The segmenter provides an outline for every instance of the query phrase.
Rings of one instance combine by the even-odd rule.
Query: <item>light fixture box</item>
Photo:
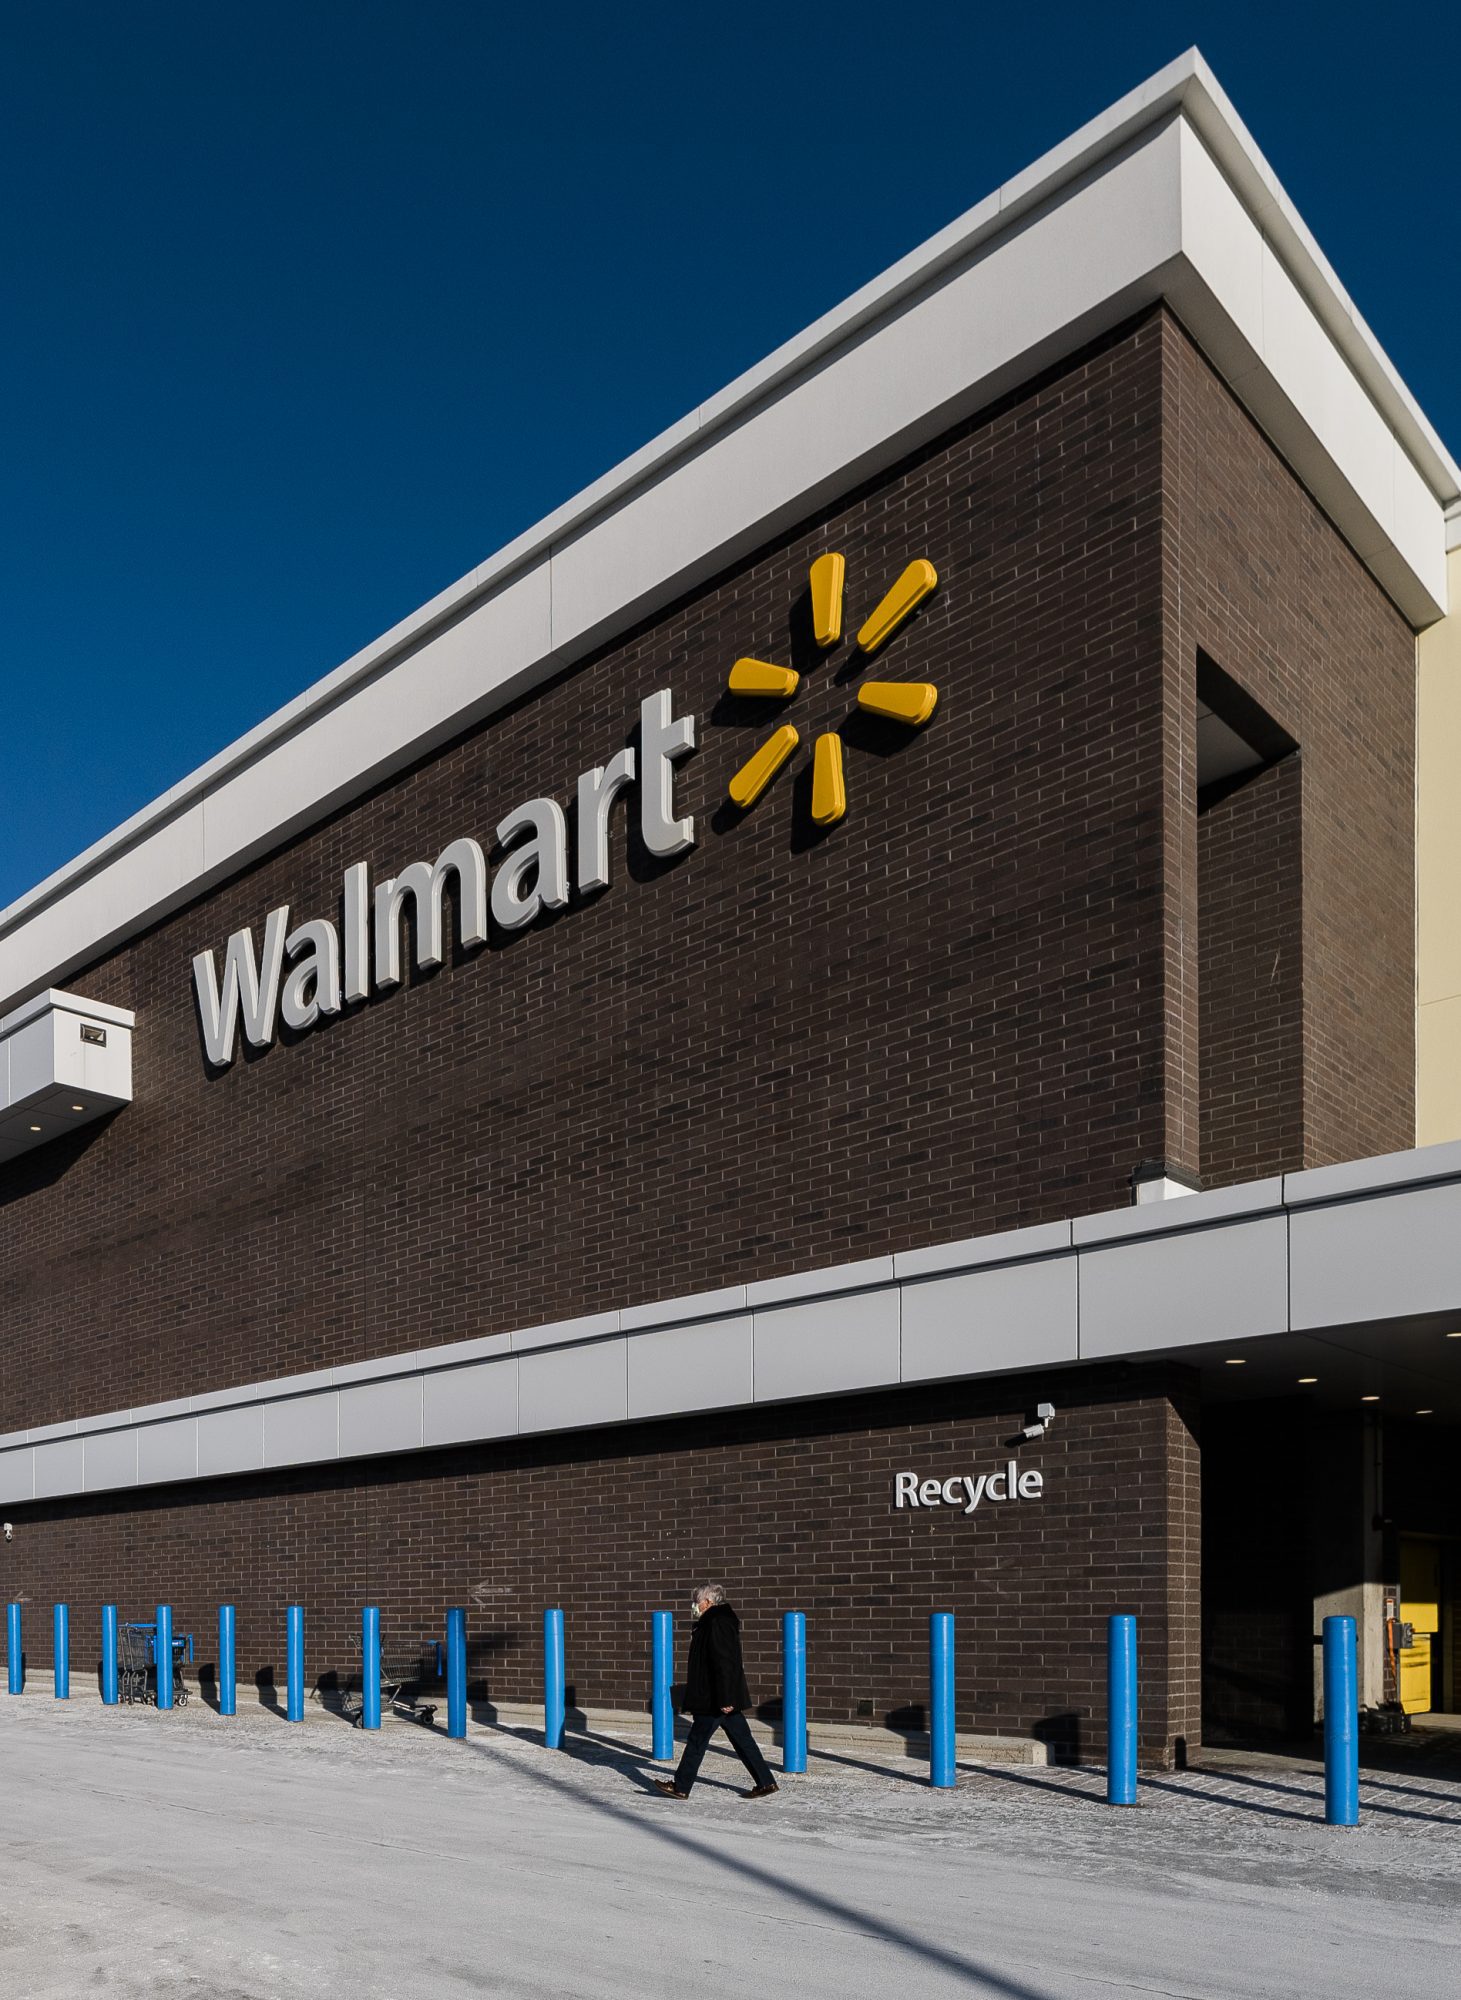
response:
[[[132,1102],[133,1095],[131,1049],[134,1013],[56,989],[46,989],[0,1019],[0,1164]]]

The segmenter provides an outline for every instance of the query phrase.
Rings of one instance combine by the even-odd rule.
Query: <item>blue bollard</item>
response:
[[[564,1614],[560,1608],[544,1611],[543,1629],[544,1639],[544,1679],[545,1745],[552,1750],[561,1747],[565,1721],[565,1677]]]
[[[236,1610],[232,1604],[223,1604],[219,1606],[218,1623],[218,1695],[220,1716],[235,1717],[237,1705],[236,1656]]]
[[[931,1756],[930,1781],[935,1788],[953,1788],[956,1782],[955,1735],[955,1686],[954,1615],[949,1613],[933,1613],[930,1617],[930,1742]]]
[[[362,1700],[361,1723],[365,1730],[379,1730],[381,1726],[381,1652],[379,1607],[367,1606],[362,1611],[361,1653],[362,1657]]]
[[[652,1757],[659,1762],[673,1758],[675,1745],[672,1685],[674,1656],[674,1619],[671,1611],[655,1611],[652,1616]]]
[[[159,1710],[171,1710],[173,1706],[172,1610],[170,1606],[159,1605],[156,1610],[154,1649],[156,1668],[156,1705]]]
[[[102,1614],[101,1698],[105,1705],[117,1705],[119,1697],[118,1670],[118,1614],[116,1605],[103,1605]]]
[[[1357,1639],[1355,1618],[1349,1616],[1327,1616],[1322,1627],[1325,1789],[1325,1820],[1328,1825],[1355,1826],[1359,1821],[1358,1763]]]
[[[286,1657],[287,1682],[286,1697],[286,1718],[292,1722],[302,1721],[304,1712],[304,1617],[302,1605],[290,1605],[287,1610]]]
[[[465,1610],[461,1608],[448,1609],[446,1616],[446,1665],[448,1728],[448,1737],[461,1739],[466,1737],[466,1651]]]
[[[1129,1806],[1137,1803],[1138,1689],[1136,1618],[1129,1614],[1117,1614],[1108,1618],[1108,1737],[1107,1804]]]
[[[21,1606],[17,1601],[8,1605],[7,1618],[7,1640],[8,1690],[11,1695],[21,1695],[24,1685],[24,1667]]]
[[[53,1609],[53,1672],[54,1698],[58,1700],[69,1700],[69,1606],[57,1603]]]
[[[783,1614],[783,1772],[795,1774],[805,1773],[807,1764],[806,1662],[805,1615],[797,1611]]]

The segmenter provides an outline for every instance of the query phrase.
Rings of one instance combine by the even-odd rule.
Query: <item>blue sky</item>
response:
[[[200,6],[193,0],[37,0],[0,12],[0,585],[7,754],[0,806],[0,905],[4,905],[1194,41],[1201,47],[1402,374],[1453,450],[1461,448],[1460,269],[1451,138],[1461,41],[1454,9],[1059,4],[997,12],[967,5],[503,8],[432,0],[305,0]]]

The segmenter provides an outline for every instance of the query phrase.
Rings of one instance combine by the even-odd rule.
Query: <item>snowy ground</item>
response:
[[[320,1710],[293,1727],[262,1708],[225,1721],[197,1701],[168,1716],[34,1694],[0,1701],[0,1818],[6,1862],[0,1900],[0,1991],[16,2000],[72,2000],[84,1993],[232,2000],[453,2000],[463,1995],[790,1996],[808,2000],[991,1994],[1014,2000],[1097,2000],[1108,1994],[1250,1997],[1456,1991],[1461,1951],[1461,1782],[1454,1757],[1412,1742],[1363,1780],[1360,1828],[1325,1829],[1318,1773],[1275,1759],[1146,1780],[1138,1809],[1106,1809],[1100,1773],[1024,1767],[961,1768],[957,1793],[932,1793],[917,1763],[868,1766],[843,1747],[763,1804],[742,1802],[740,1765],[713,1751],[692,1802],[675,1805],[650,1792],[647,1748],[634,1736],[571,1736],[562,1754],[512,1731],[475,1729],[464,1743],[399,1720],[371,1738]]]

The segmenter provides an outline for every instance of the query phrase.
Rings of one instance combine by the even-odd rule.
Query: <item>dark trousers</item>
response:
[[[775,1781],[742,1712],[734,1711],[729,1714],[709,1714],[695,1717],[675,1775],[675,1788],[687,1794],[692,1788],[710,1740],[717,1728],[723,1728],[728,1739],[757,1787],[774,1785]]]

